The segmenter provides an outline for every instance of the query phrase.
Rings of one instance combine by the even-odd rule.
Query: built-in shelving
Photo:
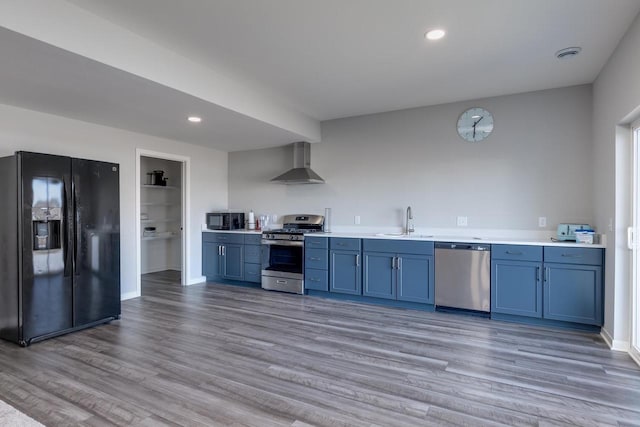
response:
[[[166,218],[162,219],[145,219],[141,220],[141,223],[162,223],[179,222],[181,221],[180,218]]]
[[[177,203],[168,203],[150,202],[152,203],[147,202],[145,203],[141,203],[141,206],[163,206],[167,207],[174,206],[179,206],[179,204]]]
[[[172,190],[178,189],[178,187],[173,186],[169,186],[151,185],[143,184],[142,187],[145,188],[163,189]]]
[[[163,240],[176,238],[179,237],[179,234],[173,233],[157,233],[156,235],[152,236],[146,236],[142,237],[142,241],[146,241]]]
[[[183,213],[182,208],[182,181],[181,171],[182,165],[178,162],[150,157],[142,156],[140,160],[140,216],[139,220],[141,248],[141,270],[143,274],[154,271],[173,270],[178,270],[182,268],[183,235],[182,230]],[[153,173],[163,171],[163,179],[166,178],[171,185],[149,185],[147,173]],[[147,227],[153,230],[144,232]]]

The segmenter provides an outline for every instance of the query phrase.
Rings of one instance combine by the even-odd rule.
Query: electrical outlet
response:
[[[468,218],[465,216],[458,216],[457,219],[457,226],[462,227],[466,227],[468,224]]]
[[[542,228],[546,227],[547,225],[547,218],[545,217],[539,217],[538,220],[538,226]]]
[[[354,216],[354,224],[356,225],[360,225],[361,221],[361,217],[359,215],[355,215],[357,216]]]

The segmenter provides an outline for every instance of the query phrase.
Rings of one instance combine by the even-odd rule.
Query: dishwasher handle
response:
[[[437,249],[464,250],[485,251],[490,251],[491,246],[487,244],[469,243],[464,242],[460,243],[452,242],[436,242],[434,245],[436,250]]]

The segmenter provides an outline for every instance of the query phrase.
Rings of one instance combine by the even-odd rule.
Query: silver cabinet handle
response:
[[[222,256],[226,256],[226,246],[225,246],[220,247],[222,248]]]
[[[506,254],[513,255],[522,255],[524,254],[520,251],[511,251],[507,250],[506,253]]]
[[[570,258],[581,258],[582,256],[583,255],[575,254],[563,254],[560,256]]]
[[[541,281],[540,268],[541,267],[536,267],[536,281],[540,282]]]
[[[360,255],[358,254],[356,254],[356,266],[360,266]]]
[[[320,282],[320,279],[310,278],[309,280],[312,282]]]
[[[221,248],[222,248],[219,244],[218,247],[218,255],[221,256],[222,254]]]
[[[397,259],[398,270],[401,270],[402,268],[402,259],[403,258],[399,257]]]
[[[547,282],[549,281],[550,271],[549,267],[546,267],[545,270],[545,274],[544,281]]]
[[[318,257],[310,257],[309,259],[313,261],[319,261],[322,259]]]
[[[397,257],[394,256],[392,260],[392,269],[397,269]]]
[[[276,280],[276,283],[279,284],[286,284],[289,282],[286,280]]]

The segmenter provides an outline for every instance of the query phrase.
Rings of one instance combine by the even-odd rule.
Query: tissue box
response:
[[[595,232],[590,230],[589,231],[585,230],[580,230],[582,231],[577,231],[575,232],[576,240],[577,243],[589,244],[593,244],[594,242],[594,238]]]

